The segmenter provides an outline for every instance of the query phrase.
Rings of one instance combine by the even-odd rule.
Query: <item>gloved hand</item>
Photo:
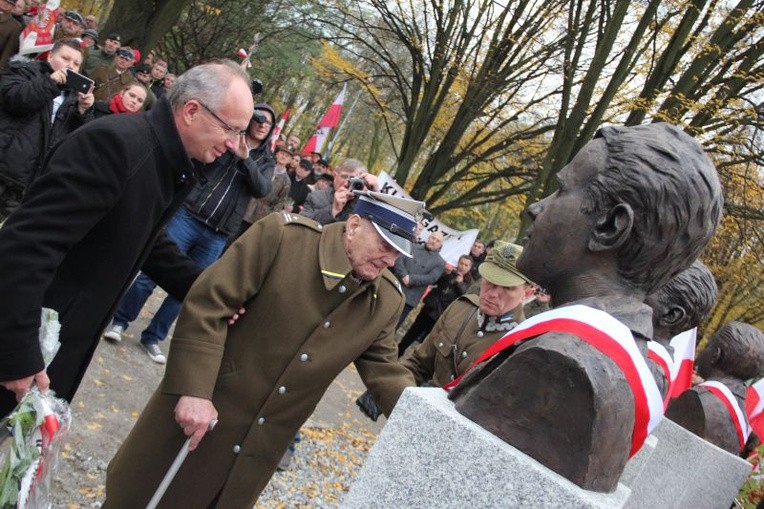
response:
[[[356,399],[356,404],[365,415],[375,422],[382,413],[382,412],[372,394],[368,390]]]

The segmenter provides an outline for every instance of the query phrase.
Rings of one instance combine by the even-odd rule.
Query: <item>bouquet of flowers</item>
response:
[[[38,508],[49,507],[50,489],[52,474],[56,467],[59,453],[69,429],[71,421],[71,412],[67,402],[55,397],[52,392],[42,393],[34,386],[10,414],[0,422],[0,508]],[[57,312],[49,309],[43,309],[40,333],[41,347],[46,368],[59,348],[58,335],[60,328]]]

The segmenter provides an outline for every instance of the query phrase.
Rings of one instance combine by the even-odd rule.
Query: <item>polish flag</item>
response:
[[[322,119],[318,124],[316,131],[307,142],[301,153],[303,155],[308,155],[314,152],[321,153],[331,128],[337,127],[345,97],[347,84],[345,84],[342,90],[332,104]]]
[[[684,391],[692,387],[692,378],[697,336],[697,327],[676,335],[670,342],[670,346],[674,349],[672,372],[672,380],[670,396],[673,398],[679,397]]]
[[[764,379],[762,379],[748,387],[746,394],[745,406],[750,426],[759,438],[764,437]]]
[[[24,55],[29,54],[46,52],[52,48],[56,21],[59,11],[60,0],[50,0],[45,4],[40,6],[35,17],[28,23],[19,36],[19,44],[20,42],[19,54]]]
[[[272,152],[274,150],[280,134],[281,133],[286,122],[290,114],[290,110],[288,108],[283,114],[277,125],[274,128],[273,132],[271,136],[271,145],[270,147]]]

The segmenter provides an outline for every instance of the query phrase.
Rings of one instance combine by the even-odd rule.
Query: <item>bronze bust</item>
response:
[[[666,416],[691,432],[737,456],[743,449],[748,437],[739,435],[747,425],[745,413],[746,380],[759,375],[764,369],[764,333],[750,325],[734,321],[725,325],[714,334],[705,349],[699,354],[696,364],[698,374],[707,382],[717,382],[723,384],[735,399],[745,421],[736,423],[737,418],[723,398],[723,394],[713,390],[713,386],[700,384],[684,392],[668,406]]]
[[[699,326],[711,310],[716,300],[718,290],[713,274],[702,262],[696,261],[688,268],[682,271],[673,278],[662,288],[648,296],[645,301],[653,310],[653,339],[668,348],[671,339],[679,333]]]
[[[716,170],[697,142],[677,127],[659,123],[632,127],[605,127],[558,174],[558,191],[528,208],[532,222],[518,268],[535,282],[549,290],[554,307],[581,304],[603,310],[628,327],[643,357],[652,334],[652,310],[642,301],[695,260],[711,238],[722,214],[722,195]],[[472,371],[451,391],[456,410],[535,459],[584,488],[603,492],[614,490],[630,453],[635,420],[634,395],[625,375],[613,360],[576,335],[551,331],[532,338],[501,353]]]

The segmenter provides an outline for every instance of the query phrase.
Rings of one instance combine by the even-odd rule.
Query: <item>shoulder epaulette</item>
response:
[[[285,224],[289,225],[293,224],[308,227],[316,231],[320,232],[323,230],[323,226],[319,223],[312,219],[301,215],[292,213],[282,212],[281,216]]]
[[[382,272],[383,278],[393,285],[402,296],[403,292],[400,282],[388,269]]]
[[[480,302],[479,301],[479,295],[475,294],[464,294],[458,297],[459,300],[466,300],[479,307]]]

